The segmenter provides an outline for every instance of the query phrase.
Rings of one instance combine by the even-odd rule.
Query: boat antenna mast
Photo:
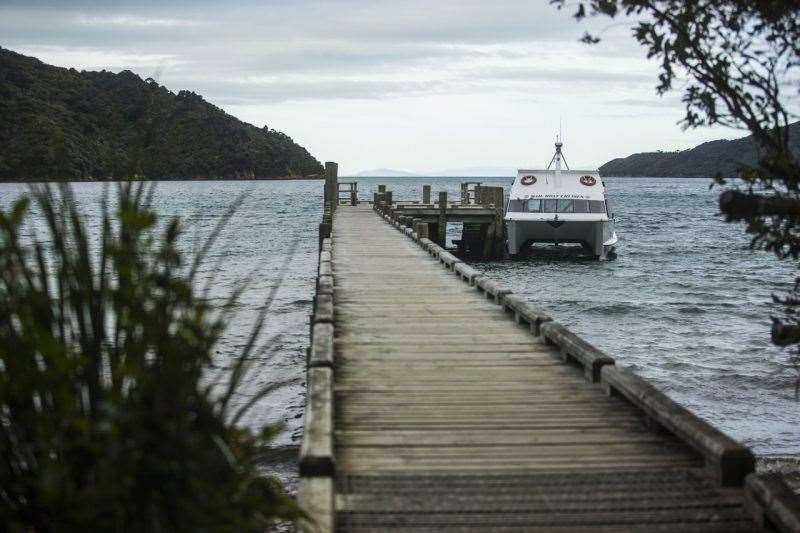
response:
[[[552,158],[546,170],[550,170],[551,166],[555,163],[555,170],[561,170],[561,162],[563,162],[567,170],[570,170],[567,162],[562,152],[563,143],[560,132],[556,136],[555,149],[555,153]]]

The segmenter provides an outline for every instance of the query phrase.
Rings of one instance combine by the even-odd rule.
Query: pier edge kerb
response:
[[[307,515],[297,521],[295,525],[298,531],[332,531],[334,520],[334,477],[336,469],[333,440],[333,409],[334,326],[332,249],[333,243],[331,236],[333,214],[331,208],[326,208],[320,228],[320,236],[316,290],[310,322],[310,345],[307,350],[306,388],[307,392],[304,416],[303,439],[299,450],[297,503]]]
[[[552,317],[529,302],[523,296],[516,294],[510,294],[505,297],[503,304],[505,310],[514,313],[514,318],[517,323],[527,323],[532,334],[537,337],[541,337],[541,327],[544,323],[553,321]]]
[[[743,485],[746,476],[755,470],[755,458],[750,450],[673,400],[643,378],[626,369],[612,365],[601,368],[601,386],[607,395],[623,398],[636,407],[665,430],[687,443],[704,458],[706,467],[718,484],[725,487],[738,487]]]
[[[334,327],[332,323],[319,322],[313,325],[312,330],[312,336],[311,349],[308,366],[310,367],[325,367],[334,368]]]
[[[546,344],[557,347],[562,361],[575,364],[583,368],[585,378],[590,382],[597,383],[601,378],[601,368],[607,365],[615,365],[614,359],[578,336],[562,324],[554,321],[548,321],[540,327],[542,337]]]
[[[333,372],[331,368],[325,367],[313,367],[308,369],[307,378],[307,393],[304,436],[299,453],[299,477],[332,477],[335,472],[335,461],[333,451]]]
[[[796,494],[779,473],[751,473],[745,479],[745,506],[754,518],[756,527],[781,531],[800,532],[800,495]]]

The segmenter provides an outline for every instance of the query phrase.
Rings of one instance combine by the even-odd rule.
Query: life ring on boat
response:
[[[526,186],[533,185],[537,180],[535,176],[531,175],[526,175],[521,178],[521,184]]]
[[[596,178],[590,175],[583,175],[585,176],[581,176],[579,180],[581,184],[585,185],[586,186],[594,186],[597,182]]]

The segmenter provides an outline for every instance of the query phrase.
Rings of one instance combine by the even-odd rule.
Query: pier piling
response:
[[[447,191],[441,191],[438,196],[438,201],[439,211],[437,231],[437,243],[441,246],[446,246],[447,220]]]

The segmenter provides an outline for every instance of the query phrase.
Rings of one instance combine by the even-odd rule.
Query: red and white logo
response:
[[[594,186],[597,182],[596,178],[590,175],[583,175],[585,176],[581,176],[579,180],[581,184],[585,185],[586,186]]]
[[[535,176],[531,175],[526,175],[521,178],[521,183],[526,186],[533,185],[537,180]]]

